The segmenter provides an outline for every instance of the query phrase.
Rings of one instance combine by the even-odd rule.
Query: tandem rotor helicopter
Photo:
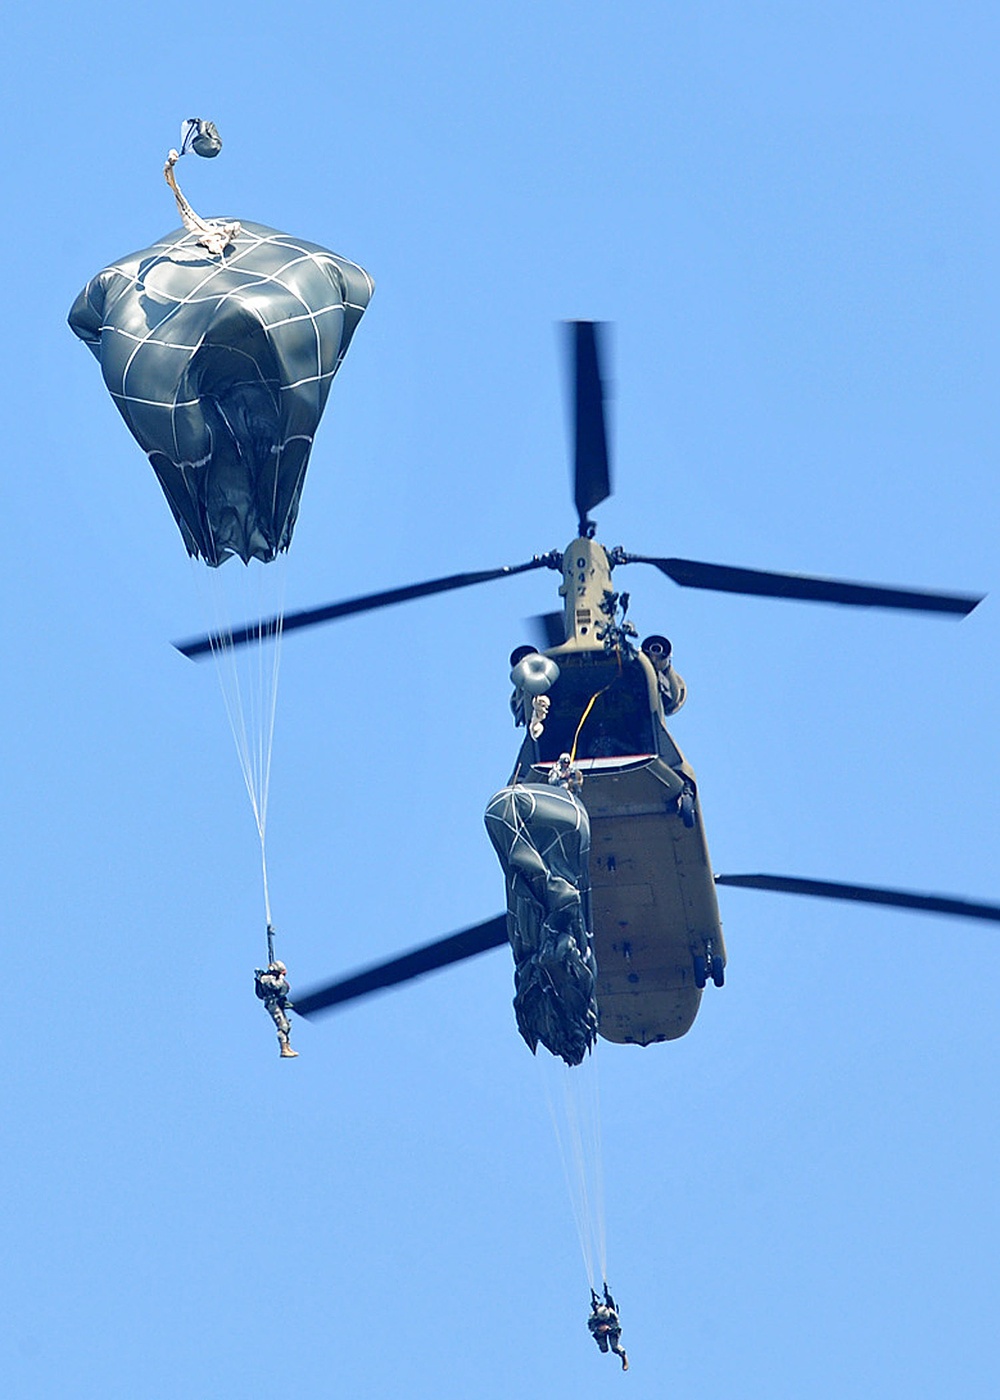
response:
[[[644,1045],[679,1038],[692,1027],[707,983],[723,986],[727,959],[715,887],[730,885],[1000,922],[1000,905],[884,888],[763,874],[713,874],[694,773],[668,731],[667,720],[685,703],[685,684],[673,667],[671,642],[657,634],[642,640],[628,618],[629,594],[616,590],[613,573],[629,563],[650,564],[680,586],[746,595],[967,616],[982,597],[911,590],[634,554],[600,544],[590,512],[611,494],[599,323],[579,321],[567,325],[574,404],[574,496],[578,517],[577,537],[561,552],[551,551],[518,565],[443,577],[267,619],[234,631],[177,644],[182,654],[195,659],[218,647],[239,646],[332,620],[545,567],[561,572],[562,612],[545,616],[547,645],[521,647],[511,655],[514,715],[527,731],[506,793],[540,793],[571,767],[590,831],[589,866],[577,882],[596,964],[596,1033],[608,1041]],[[525,892],[491,832],[507,874],[508,912],[295,997],[294,1009],[305,1018],[511,942],[520,979]],[[564,833],[554,833],[529,874],[535,890],[561,888]],[[577,1063],[592,1041],[571,1053],[538,1037],[570,1063]],[[535,1047],[517,1009],[522,1035]]]

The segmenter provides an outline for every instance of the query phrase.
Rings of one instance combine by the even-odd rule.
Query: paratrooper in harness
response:
[[[579,796],[583,783],[583,774],[581,770],[575,763],[570,753],[564,751],[550,769],[547,780],[548,784],[554,786],[562,786],[575,796]]]
[[[255,969],[255,992],[276,1025],[280,1057],[285,1058],[297,1057],[298,1053],[290,1046],[290,1022],[286,1014],[292,1003],[289,998],[290,987],[286,977],[286,965],[279,960],[272,960],[266,970]]]
[[[603,1288],[603,1302],[591,1287],[592,1310],[587,1325],[599,1348],[604,1353],[610,1351],[620,1358],[623,1371],[628,1371],[628,1356],[620,1344],[621,1328],[616,1304],[605,1281]]]

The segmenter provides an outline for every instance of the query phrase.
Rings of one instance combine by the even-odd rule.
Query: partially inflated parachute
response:
[[[534,1053],[539,1042],[570,1065],[578,1065],[593,1046],[597,1036],[596,965],[591,942],[589,861],[590,831],[588,812],[567,786],[516,783],[493,795],[485,813],[486,828],[506,874],[508,934],[515,960],[515,1010],[519,1031]]]
[[[186,202],[172,174],[179,153],[171,151],[165,171],[186,226],[100,271],[79,295],[69,315],[70,326],[98,357],[107,387],[131,432],[148,455],[190,553],[216,567],[232,555],[269,562],[290,543],[312,443],[333,380],[374,287],[365,270],[321,247],[259,224],[200,219]],[[181,146],[210,156],[214,126],[203,123]]]
[[[69,316],[70,327],[95,353],[112,397],[136,440],[146,450],[192,559],[203,559],[213,570],[194,569],[213,630],[216,667],[260,841],[269,962],[274,952],[265,837],[283,614],[283,571],[271,563],[290,544],[313,440],[332,382],[372,293],[373,283],[364,269],[322,247],[262,225],[199,217],[181,193],[173,169],[188,150],[211,159],[223,144],[213,123],[195,117],[183,124],[180,150],[170,150],[164,169],[184,227],[101,270],[78,296]],[[274,616],[256,632],[257,646],[238,656],[231,644],[233,618],[264,611]],[[215,569],[233,554],[250,567],[240,571]]]

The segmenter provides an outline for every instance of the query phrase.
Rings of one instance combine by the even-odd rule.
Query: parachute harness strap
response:
[[[171,148],[164,166],[164,176],[174,195],[183,225],[188,232],[198,234],[197,243],[215,256],[224,256],[226,248],[233,243],[242,230],[239,221],[205,220],[194,211],[180,189],[173,169],[183,153]]]

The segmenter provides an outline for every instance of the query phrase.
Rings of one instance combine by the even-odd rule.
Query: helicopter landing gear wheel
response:
[[[700,954],[696,954],[693,958],[694,979],[695,985],[699,990],[704,989],[707,983],[708,971],[708,963],[706,957]]]
[[[678,800],[678,810],[685,827],[689,829],[693,828],[695,824],[695,815],[694,796],[690,789],[685,788]]]

